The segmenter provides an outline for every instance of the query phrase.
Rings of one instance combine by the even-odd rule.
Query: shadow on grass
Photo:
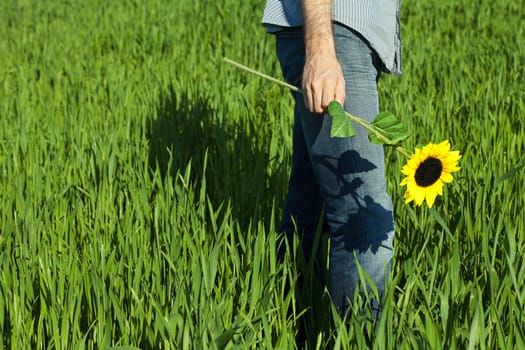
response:
[[[261,130],[261,123],[253,116],[240,117],[232,121],[227,110],[219,110],[207,96],[194,91],[175,91],[172,86],[165,94],[161,95],[157,118],[150,121],[147,131],[150,143],[149,154],[149,161],[151,169],[159,169],[164,178],[183,173],[190,163],[191,177],[195,193],[199,193],[202,185],[206,182],[206,194],[214,208],[230,203],[233,217],[238,223],[243,233],[252,228],[262,220],[267,230],[277,230],[280,218],[277,214],[276,227],[269,227],[271,217],[283,207],[286,192],[289,168],[284,164],[275,164],[268,153],[268,134]],[[312,269],[305,266],[304,256],[301,261],[294,261],[294,268],[300,275],[300,287],[293,291],[298,302],[299,314],[305,310],[303,316],[299,318],[297,324],[299,349],[303,347],[314,348],[319,333],[328,333],[331,325],[329,302],[324,292],[324,284]]]
[[[262,221],[267,229],[276,229],[268,226],[274,211],[282,202],[286,188],[287,173],[284,164],[275,165],[269,157],[265,140],[260,140],[256,116],[232,117],[224,103],[214,108],[210,99],[205,93],[197,91],[175,91],[172,86],[165,94],[161,95],[157,118],[149,122],[148,129],[148,137],[150,142],[149,161],[152,169],[159,169],[164,177],[169,174],[174,177],[178,172],[183,173],[191,162],[191,177],[195,192],[199,193],[201,187],[205,181],[207,195],[214,208],[218,208],[222,204],[231,204],[233,218],[239,222],[241,229],[246,230],[252,224]]]

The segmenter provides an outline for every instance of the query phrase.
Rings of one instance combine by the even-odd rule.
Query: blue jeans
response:
[[[331,116],[310,113],[305,105],[302,94],[292,93],[295,100],[293,136],[293,151],[291,173],[281,229],[289,238],[298,232],[301,236],[306,257],[316,254],[311,251],[318,222],[322,218],[329,233],[330,243],[328,281],[331,298],[340,311],[344,314],[353,300],[356,288],[359,284],[357,261],[374,282],[381,294],[384,290],[394,252],[393,247],[394,228],[391,199],[386,191],[386,185],[383,147],[370,143],[366,130],[356,124],[357,136],[350,138],[330,138]],[[334,24],[334,34],[336,50],[345,77],[346,93],[345,111],[371,122],[379,111],[377,84],[381,69],[381,62],[376,53],[361,36],[345,26]],[[303,32],[292,29],[279,32],[276,36],[276,49],[285,80],[300,87],[305,57]]]

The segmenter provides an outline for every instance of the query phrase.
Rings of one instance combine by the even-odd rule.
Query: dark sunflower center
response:
[[[418,186],[425,187],[429,186],[433,184],[440,178],[443,167],[441,162],[438,158],[429,157],[420,164],[415,173],[415,180]]]

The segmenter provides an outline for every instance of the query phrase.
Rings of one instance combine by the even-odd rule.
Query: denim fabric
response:
[[[303,238],[303,247],[307,257],[311,255],[312,244],[323,207],[324,211],[324,222],[329,232],[330,243],[328,281],[331,298],[341,312],[345,312],[352,301],[359,281],[357,260],[374,282],[381,294],[384,290],[393,254],[394,229],[391,200],[386,191],[386,185],[383,147],[369,142],[366,130],[356,125],[357,136],[350,138],[330,138],[331,116],[311,113],[306,108],[302,95],[293,92],[295,102],[293,136],[293,153],[290,179],[281,229],[289,236],[299,232]],[[359,34],[344,26],[334,24],[334,35],[337,55],[342,67],[346,85],[346,95],[345,110],[368,121],[372,121],[379,109],[377,86],[381,68],[381,61],[375,52]],[[302,31],[296,29],[282,31],[276,34],[276,50],[285,79],[290,83],[300,87],[305,53]]]

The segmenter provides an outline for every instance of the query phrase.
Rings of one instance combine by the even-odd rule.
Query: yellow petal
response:
[[[437,192],[432,190],[426,192],[426,201],[429,208],[431,208],[433,205],[437,196]]]
[[[446,172],[443,172],[441,175],[440,180],[446,183],[449,183],[453,181],[453,177],[450,173]]]

